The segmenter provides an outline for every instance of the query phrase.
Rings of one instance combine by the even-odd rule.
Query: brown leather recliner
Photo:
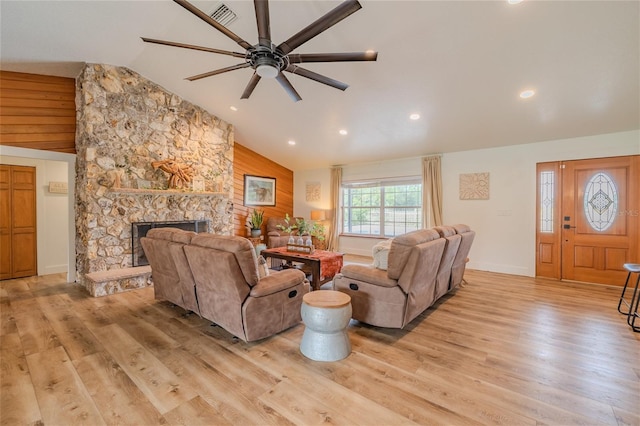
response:
[[[154,294],[156,299],[167,300],[185,309],[200,314],[196,293],[195,284],[183,250],[184,245],[188,245],[197,233],[176,228],[166,227],[150,229],[140,241],[146,256],[152,269],[152,277],[154,284]]]
[[[461,241],[461,236],[457,234],[455,228],[451,226],[437,226],[433,228],[438,232],[440,236],[446,240],[445,249],[440,264],[436,280],[435,295],[435,300],[437,300],[451,290],[450,281],[451,283],[452,266],[458,252]]]
[[[286,227],[287,223],[285,222],[285,218],[281,217],[269,217],[267,220],[267,248],[273,248],[282,247],[286,246],[291,235],[297,235],[295,229],[292,233],[288,233],[277,227],[279,226]],[[302,219],[297,217],[293,217],[295,218],[290,218],[290,223],[295,224],[297,219]]]
[[[184,251],[195,280],[199,307],[202,316],[214,322],[244,341],[254,341],[270,336],[300,323],[302,298],[309,290],[309,283],[301,270],[292,269],[274,272],[260,279],[254,246],[247,239],[235,236],[224,236],[209,234],[198,234],[192,238],[191,243],[184,246]]]
[[[458,288],[462,283],[470,250],[475,237],[475,233],[468,225],[462,224],[457,224],[452,226],[461,237],[461,243],[451,268],[451,276],[450,289],[452,290]]]
[[[395,328],[402,328],[436,301],[436,281],[446,242],[435,229],[421,229],[393,238],[389,253],[387,271],[378,269],[371,265],[348,264],[344,266],[333,282],[333,289],[350,294],[352,303],[352,318],[375,326]]]

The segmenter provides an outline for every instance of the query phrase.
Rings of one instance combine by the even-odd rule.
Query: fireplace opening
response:
[[[132,263],[134,267],[148,265],[149,263],[145,255],[141,244],[140,243],[140,239],[145,236],[150,229],[164,227],[172,227],[194,232],[199,233],[208,231],[209,220],[193,220],[191,221],[169,221],[147,222],[133,222],[132,225]]]

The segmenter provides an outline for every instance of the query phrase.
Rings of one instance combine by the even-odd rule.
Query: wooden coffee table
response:
[[[262,250],[260,253],[265,259],[270,258],[281,259],[290,262],[302,263],[304,265],[303,270],[306,274],[308,271],[311,275],[311,286],[313,290],[319,290],[321,285],[331,280],[341,270],[343,263],[343,254],[341,253],[322,250],[316,250],[311,254],[306,254],[288,251],[286,247],[280,247]]]

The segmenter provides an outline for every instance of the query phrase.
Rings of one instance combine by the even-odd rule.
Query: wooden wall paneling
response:
[[[263,235],[266,235],[266,222],[269,217],[284,217],[287,213],[292,216],[293,210],[293,171],[290,170],[267,158],[235,142],[234,150],[234,235],[247,237],[247,231],[244,225],[246,218],[255,207],[249,206],[244,206],[244,174],[276,178],[276,207],[256,207],[265,212],[264,216],[265,220],[262,229]]]
[[[0,144],[32,149],[38,149],[69,153],[75,153],[76,112],[75,107],[75,79],[69,78],[0,71]]]

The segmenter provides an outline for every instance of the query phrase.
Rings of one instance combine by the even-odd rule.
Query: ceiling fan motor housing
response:
[[[263,77],[275,78],[277,74],[288,66],[288,60],[286,56],[276,50],[272,50],[263,46],[257,45],[255,48],[248,52],[248,61],[252,68],[253,68]]]

